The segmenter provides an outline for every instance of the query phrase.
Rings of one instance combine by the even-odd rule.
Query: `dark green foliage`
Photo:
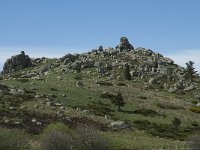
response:
[[[117,83],[118,86],[126,86],[126,84],[121,82]]]
[[[197,70],[196,72],[194,66],[193,68],[194,62],[192,61],[190,61],[186,63],[185,76],[184,74],[185,79],[191,81],[189,82],[193,82],[196,77]]]
[[[113,86],[113,84],[109,82],[103,81],[98,81],[95,83],[103,86]]]
[[[147,97],[143,96],[139,96],[140,99],[147,99]]]
[[[177,131],[179,129],[181,124],[181,120],[179,118],[175,117],[174,118],[172,121],[172,127],[176,129]]]
[[[58,89],[54,88],[50,88],[51,91],[58,91]]]
[[[102,94],[101,93],[100,98],[106,98],[111,100],[115,98],[115,95],[113,94],[111,94],[107,92]]]
[[[183,139],[186,137],[186,133],[190,133],[194,130],[192,128],[190,129],[180,129],[178,130],[173,127],[169,124],[161,124],[151,123],[147,120],[136,120],[135,122],[134,120],[134,125],[137,129],[144,130],[148,133],[154,136],[158,136],[164,138],[169,138],[182,140]]]
[[[14,129],[10,129],[0,128],[0,150],[17,150],[27,148],[28,144],[27,146],[28,141],[28,137],[26,133],[22,131]]]
[[[114,97],[111,101],[114,105],[118,106],[118,111],[121,111],[121,106],[123,106],[127,103],[125,103],[121,93],[119,91],[116,96],[115,95],[115,99]]]
[[[74,79],[78,80],[82,80],[83,79],[81,74],[76,74],[74,77]]]
[[[191,107],[190,110],[191,111],[196,113],[200,113],[200,107]]]
[[[184,109],[184,108],[180,106],[176,106],[171,104],[168,104],[158,103],[157,106],[163,109],[172,109],[173,110]]]
[[[162,115],[155,111],[156,110],[142,108],[143,109],[138,109],[133,111],[133,113],[140,114],[141,114],[145,116],[150,116],[155,117],[156,116],[160,116]]]
[[[110,105],[102,103],[103,102],[100,101],[96,102],[92,102],[87,105],[87,109],[92,113],[96,115],[103,116],[107,115],[111,115],[111,111],[112,113],[113,111],[110,107]]]
[[[127,80],[131,80],[132,78],[130,73],[130,69],[128,64],[125,65],[124,78]]]

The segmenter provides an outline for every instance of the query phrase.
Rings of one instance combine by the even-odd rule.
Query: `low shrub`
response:
[[[63,133],[60,131],[52,131],[45,136],[43,138],[41,141],[41,146],[42,150],[71,150],[72,146],[72,138],[68,135],[64,133]]]
[[[28,144],[28,138],[27,134],[23,131],[18,130],[14,129],[10,129],[0,128],[0,150],[15,150],[24,149],[28,147],[27,142]]]
[[[43,134],[47,134],[52,132],[55,131],[59,131],[63,133],[69,133],[70,132],[70,128],[66,125],[62,123],[58,123],[60,122],[56,123],[52,123],[47,126],[43,131]]]
[[[122,82],[117,83],[118,86],[126,86],[126,84]]]
[[[191,107],[190,110],[191,111],[196,113],[200,113],[200,107]]]
[[[147,99],[147,97],[143,96],[139,96],[140,99]]]
[[[180,106],[176,106],[171,104],[168,104],[158,103],[157,106],[163,109],[172,109],[173,110],[184,109],[184,108]]]
[[[102,81],[98,81],[95,83],[103,86],[112,86],[114,85],[110,82]]]
[[[92,113],[96,115],[103,116],[107,115],[111,115],[111,111],[112,112],[114,111],[109,107],[111,106],[107,104],[103,104],[100,100],[99,102],[92,102],[87,105],[87,109]]]
[[[156,110],[142,108],[143,109],[138,109],[133,111],[133,113],[145,115],[143,116],[152,116],[152,117],[156,116],[160,116],[162,115],[155,111]]]
[[[116,95],[108,93],[109,92],[104,92],[106,93],[102,93],[100,96],[100,98],[102,98],[111,99],[111,100],[115,98],[116,96]]]
[[[50,88],[51,91],[58,91],[58,89],[54,88]]]
[[[83,79],[81,74],[78,74],[74,76],[74,79],[78,80],[82,80]]]
[[[111,150],[110,143],[109,145],[109,140],[105,138],[98,132],[94,129],[94,128],[82,125],[83,126],[78,127],[75,131],[68,134],[64,133],[60,131],[55,131],[57,130],[52,131],[44,136],[42,140],[41,141],[41,148],[44,150],[73,150],[71,149],[80,150]]]
[[[109,145],[109,140],[101,135],[100,133],[93,128],[92,127],[84,126],[82,127],[78,127],[75,132],[75,149],[82,150],[111,150],[110,143]]]

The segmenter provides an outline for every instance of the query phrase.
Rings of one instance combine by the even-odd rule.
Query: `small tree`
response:
[[[175,117],[173,121],[172,119],[172,124],[173,128],[178,129],[179,129],[181,124],[181,120],[179,118]]]
[[[123,106],[127,103],[125,103],[121,93],[119,91],[116,96],[114,96],[116,97],[112,99],[112,103],[117,106],[118,106],[118,111],[121,111],[121,106]]]
[[[130,69],[128,64],[125,65],[124,78],[127,80],[131,80],[132,78],[130,73]]]
[[[190,61],[186,63],[185,75],[185,79],[191,81],[189,82],[193,82],[196,76],[197,70],[196,72],[194,66],[193,68],[194,62],[192,61]]]

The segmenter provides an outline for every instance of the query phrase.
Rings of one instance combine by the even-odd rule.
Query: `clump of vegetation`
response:
[[[190,61],[186,63],[185,76],[184,74],[185,79],[191,81],[189,82],[193,82],[196,77],[197,70],[196,72],[195,69],[193,65],[194,65],[194,62],[192,61]]]
[[[43,131],[44,134],[46,134],[50,133],[54,131],[59,131],[63,133],[69,133],[70,132],[70,128],[66,125],[62,123],[58,122],[56,123],[52,123],[47,126]]]
[[[87,109],[92,113],[96,115],[103,116],[107,115],[111,115],[112,114],[110,113],[114,111],[111,109],[109,104],[105,104],[100,101],[97,102],[93,101],[87,105]]]
[[[173,110],[184,109],[184,108],[180,106],[176,106],[171,104],[168,104],[158,103],[157,106],[163,109],[172,109]]]
[[[118,86],[126,86],[126,84],[122,82],[117,83]]]
[[[121,107],[125,105],[126,104],[123,98],[121,93],[119,91],[116,96],[111,100],[112,103],[118,107],[118,111],[121,111]]]
[[[113,84],[109,82],[103,81],[98,81],[95,83],[103,86],[113,86]]]
[[[50,88],[51,91],[58,91],[58,89],[54,88]]]
[[[68,135],[60,131],[52,131],[49,133],[42,139],[41,144],[41,148],[44,150],[71,150],[72,146],[72,138]]]
[[[111,150],[111,148],[108,139],[104,138],[101,134],[94,129],[95,128],[84,126],[80,126],[82,127],[78,127],[74,132],[68,133],[69,134],[59,131],[55,131],[57,130],[52,131],[42,138],[41,147],[43,150],[70,150],[74,149],[79,150]]]
[[[161,114],[160,114],[154,110],[150,109],[142,108],[143,109],[138,109],[133,111],[133,113],[145,115],[143,116],[150,116],[154,117],[157,116],[161,116]]]
[[[124,78],[127,80],[131,80],[132,78],[130,73],[130,69],[128,64],[125,65]]]
[[[74,77],[75,80],[82,80],[83,78],[81,74],[76,74]]]
[[[140,99],[147,99],[147,97],[143,96],[139,96]]]
[[[27,148],[28,136],[24,131],[22,131],[14,129],[10,129],[0,128],[0,149],[3,150],[17,150],[25,148]]]
[[[191,111],[196,113],[200,113],[200,107],[191,107],[190,110]]]
[[[103,93],[100,95],[100,98],[113,99],[115,98],[115,95],[113,94],[111,94],[107,92]]]
[[[100,95],[101,98],[105,98],[110,99],[112,103],[118,107],[118,111],[121,111],[121,107],[125,105],[126,104],[123,98],[121,93],[119,92],[116,94],[118,95],[110,94],[107,92]]]
[[[179,129],[181,124],[181,120],[179,118],[175,117],[172,121],[172,127],[176,129],[177,131]]]

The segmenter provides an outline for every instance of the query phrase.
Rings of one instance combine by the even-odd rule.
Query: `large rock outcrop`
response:
[[[124,50],[131,50],[129,49],[134,50],[134,47],[131,45],[126,37],[121,37],[120,40],[120,44],[116,46],[116,49],[120,49],[121,51]]]
[[[31,60],[27,54],[26,56],[24,51],[21,51],[21,54],[16,55],[11,57],[12,58],[7,59],[7,60],[4,65],[3,69],[3,73],[4,75],[7,74],[11,74],[16,71],[21,70],[25,68],[33,66],[32,65]]]

